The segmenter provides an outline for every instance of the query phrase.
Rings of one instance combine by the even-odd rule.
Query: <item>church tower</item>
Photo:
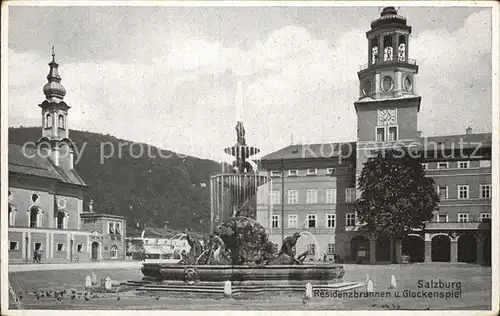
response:
[[[69,139],[68,118],[68,111],[70,108],[63,99],[66,94],[66,90],[61,83],[61,78],[58,72],[58,65],[55,60],[54,48],[52,54],[52,61],[48,64],[50,68],[47,78],[48,82],[43,88],[46,99],[39,105],[42,110],[42,136],[38,142],[44,145],[42,146],[50,151],[53,162],[59,167],[67,169],[73,169],[74,143]]]
[[[420,97],[416,95],[415,86],[415,77],[419,70],[415,60],[408,58],[411,27],[407,25],[406,19],[398,14],[394,7],[387,7],[382,10],[380,17],[371,23],[371,29],[366,34],[368,42],[368,51],[367,62],[358,73],[359,83],[359,99],[355,103],[358,121],[358,142],[371,142],[384,143],[398,141],[413,140],[417,139],[417,114],[420,108]]]

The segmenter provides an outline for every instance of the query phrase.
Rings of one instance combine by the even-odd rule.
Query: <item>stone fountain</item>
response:
[[[286,291],[303,290],[307,282],[314,286],[334,287],[338,289],[356,287],[353,283],[343,283],[344,267],[339,264],[303,264],[306,254],[295,255],[295,245],[301,236],[299,232],[285,238],[279,252],[274,244],[269,239],[265,228],[256,221],[256,197],[259,190],[266,189],[265,185],[270,183],[271,179],[266,175],[262,175],[246,159],[258,153],[259,149],[246,144],[243,123],[238,121],[236,128],[238,142],[233,146],[225,149],[225,152],[235,158],[231,172],[218,174],[211,178],[211,216],[212,220],[211,235],[203,244],[188,234],[187,240],[191,248],[178,264],[160,263],[144,263],[142,268],[143,280],[149,282],[141,290],[154,290],[223,293],[229,281],[233,292]]]

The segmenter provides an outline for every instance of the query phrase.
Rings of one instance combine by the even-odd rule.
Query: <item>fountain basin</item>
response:
[[[335,264],[323,265],[258,265],[254,266],[244,265],[186,265],[163,263],[144,263],[141,269],[144,276],[144,280],[162,283],[195,285],[209,285],[222,284],[228,280],[235,285],[275,285],[279,284],[288,285],[302,285],[308,283],[320,285],[332,284],[342,282],[342,278],[345,273],[343,266]]]

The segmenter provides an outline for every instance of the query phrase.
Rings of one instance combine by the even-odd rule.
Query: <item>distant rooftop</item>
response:
[[[124,216],[111,214],[99,213],[88,212],[84,212],[79,214],[81,215],[79,216],[86,218],[99,218],[101,217],[119,219],[126,219],[126,217]]]

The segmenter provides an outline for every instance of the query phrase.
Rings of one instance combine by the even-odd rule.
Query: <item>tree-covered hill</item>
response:
[[[127,216],[129,226],[142,225],[162,227],[167,220],[169,227],[181,230],[187,229],[206,233],[209,229],[210,205],[209,179],[211,175],[221,171],[221,165],[215,161],[182,155],[143,144],[144,154],[139,157],[140,145],[129,146],[132,142],[115,138],[114,136],[80,131],[70,130],[70,137],[80,152],[83,147],[83,153],[75,168],[89,187],[91,193],[85,202],[92,198],[96,212]],[[41,135],[41,127],[9,128],[9,142],[19,144],[29,141],[37,141]],[[119,144],[127,144],[122,146],[121,155],[118,150]],[[102,155],[111,156],[101,160]],[[111,155],[111,146],[116,151]],[[201,186],[204,182],[206,187]]]

